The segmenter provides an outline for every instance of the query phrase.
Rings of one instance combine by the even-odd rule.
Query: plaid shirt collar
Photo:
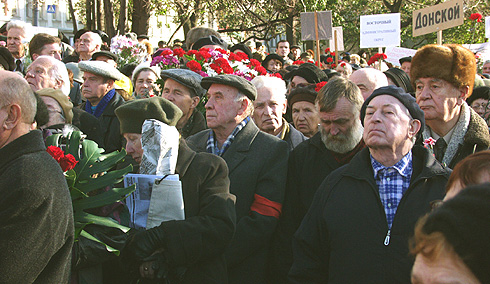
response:
[[[371,156],[370,156],[373,169],[374,173],[374,177],[375,179],[380,178],[378,173],[382,170],[386,169],[391,168],[395,169],[400,175],[406,178],[411,176],[412,169],[411,165],[412,157],[412,153],[410,150],[407,155],[406,155],[398,162],[393,166],[391,167],[386,167],[377,161]]]
[[[215,138],[214,132],[210,131],[207,143],[206,152],[214,154],[218,156],[222,156],[229,147],[234,140],[236,136],[247,124],[250,120],[250,116],[248,116],[238,124],[232,132],[227,138],[220,149],[218,146],[217,141]]]

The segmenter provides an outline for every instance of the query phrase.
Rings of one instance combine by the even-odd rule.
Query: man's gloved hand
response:
[[[145,263],[151,263],[151,270],[154,271],[154,276],[149,278],[153,279],[153,277],[157,279],[167,279],[169,270],[168,264],[165,257],[163,253],[156,253],[151,256],[145,259],[144,258]],[[144,275],[141,276],[144,277]]]
[[[140,231],[134,234],[130,234],[122,251],[121,254],[122,261],[125,263],[142,263],[144,259],[149,257],[156,251],[164,247],[164,235],[163,231],[160,227],[156,227],[145,231]]]

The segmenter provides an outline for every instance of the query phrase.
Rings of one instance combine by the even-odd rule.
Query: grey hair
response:
[[[254,110],[253,104],[252,102],[248,97],[238,90],[238,91],[234,99],[235,102],[241,102],[244,100],[245,100],[249,103],[248,104],[246,111],[247,116],[252,115]]]
[[[95,42],[99,47],[99,49],[102,45],[103,44],[101,36],[97,33],[89,31],[86,32],[81,35],[89,34],[93,36]]]
[[[7,25],[7,31],[8,31],[12,28],[18,28],[22,30],[25,36],[26,30],[25,32],[26,24],[26,23],[22,21],[18,20],[11,20]]]
[[[64,63],[50,56],[42,55],[37,58],[34,62],[41,59],[45,59],[50,62],[49,74],[52,78],[62,83],[60,90],[62,91],[64,95],[68,96],[70,92],[70,82],[68,72],[66,67]]]
[[[279,78],[275,77],[262,76],[258,76],[253,79],[252,80],[251,82],[256,88],[258,90],[265,87],[270,88],[274,90],[274,95],[277,95],[277,98],[281,99],[282,103],[283,102],[287,99],[286,98],[287,89],[285,81]]]
[[[486,60],[483,64],[484,65],[488,63],[490,63],[490,60]]]
[[[364,102],[361,92],[355,83],[345,78],[340,76],[336,76],[329,81],[318,93],[316,100],[316,104],[319,111],[324,112],[329,112],[333,110],[336,106],[340,98],[344,97],[352,104],[355,114],[359,114],[359,113]]]
[[[30,124],[34,122],[34,120],[37,110],[37,102],[34,94],[32,90],[25,79],[19,76],[9,76],[9,77],[1,79],[0,84],[3,88],[0,88],[0,107],[15,103],[21,107],[21,116],[22,122]]]

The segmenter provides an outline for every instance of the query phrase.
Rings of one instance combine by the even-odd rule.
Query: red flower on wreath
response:
[[[326,63],[332,63],[333,62],[333,58],[331,57],[327,57],[326,61],[328,62]]]
[[[173,50],[173,53],[178,56],[181,57],[183,57],[185,53],[185,51],[181,48],[177,48]]]
[[[160,56],[166,57],[164,56],[173,55],[173,51],[169,49],[163,49],[162,54],[161,52]]]
[[[261,65],[260,61],[259,61],[255,59],[250,59],[250,64],[255,67],[261,66]]]
[[[322,88],[322,87],[326,85],[327,83],[326,81],[322,81],[322,82],[317,83],[315,89],[316,92],[319,92]]]
[[[267,73],[266,69],[262,66],[258,66],[254,69],[261,75],[263,75],[267,74]]]
[[[191,71],[201,71],[202,69],[201,65],[196,61],[194,60],[189,61],[186,65]]]
[[[279,73],[271,73],[273,74],[268,74],[269,77],[276,77],[282,79],[283,79],[281,74]]]
[[[300,65],[305,63],[305,62],[301,60],[297,60],[293,62],[293,65]]]
[[[481,22],[482,18],[482,15],[479,13],[473,13],[470,15],[470,19],[472,20],[476,20],[477,22]]]
[[[74,157],[72,154],[69,154],[65,155],[63,151],[63,150],[58,147],[54,146],[49,146],[46,150],[59,164],[63,172],[73,169],[78,162]]]

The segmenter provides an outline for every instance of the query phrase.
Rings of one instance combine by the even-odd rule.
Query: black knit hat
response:
[[[446,201],[439,207],[430,213],[423,227],[424,233],[429,234],[436,232],[441,232],[457,253],[472,272],[479,279],[480,283],[490,283],[490,195],[490,184],[484,184],[471,186],[463,190],[453,198]]]
[[[112,60],[116,61],[118,60],[118,56],[115,54],[109,51],[105,50],[101,50],[101,51],[96,52],[92,54],[92,60],[97,60],[97,57],[101,56],[105,56],[112,59]]]
[[[275,53],[270,53],[272,54],[267,55],[263,61],[262,61],[261,65],[265,68],[267,68],[267,65],[269,61],[273,59],[276,60],[280,61],[282,67],[283,65],[284,67],[284,59],[282,57]]]
[[[257,91],[255,86],[249,81],[236,75],[223,74],[225,75],[220,75],[212,77],[206,77],[201,80],[201,85],[204,89],[208,90],[212,84],[220,84],[229,86],[233,87],[237,89],[251,100],[254,101],[257,96]]]
[[[366,99],[362,106],[360,114],[361,123],[364,125],[364,119],[367,107],[370,101],[374,98],[381,95],[389,95],[394,97],[400,101],[408,110],[413,119],[418,119],[421,123],[421,127],[419,133],[424,129],[425,125],[425,120],[424,113],[416,102],[415,98],[410,94],[405,92],[402,88],[393,86],[385,86],[377,89]]]
[[[298,76],[304,78],[307,82],[312,83],[318,83],[323,81],[327,81],[328,79],[327,75],[319,68],[315,65],[311,63],[305,63],[299,66],[299,68],[288,73],[282,78],[285,80],[291,80],[294,76]]]
[[[291,90],[291,91],[288,97],[288,104],[291,109],[295,102],[301,101],[305,101],[314,104],[317,96],[317,91],[315,91],[315,85],[308,85],[310,86],[301,87],[297,87]]]
[[[235,50],[239,50],[246,54],[247,54],[248,58],[251,59],[252,59],[252,53],[249,47],[242,43],[239,43],[230,48],[230,52],[234,52]]]
[[[226,50],[227,50],[228,46],[228,44],[223,40],[213,35],[212,35],[198,39],[192,46],[193,51],[194,50],[198,50],[202,47],[208,45],[217,45]]]
[[[151,98],[132,100],[116,108],[115,113],[120,123],[120,133],[142,133],[142,126],[145,120],[150,119],[155,119],[171,126],[175,126],[182,115],[182,111],[173,103],[161,97],[151,97]]]
[[[390,68],[384,72],[383,72],[387,77],[387,78],[391,79],[393,83],[397,86],[402,88],[408,93],[414,93],[414,91],[410,81],[410,78],[407,73],[400,69],[395,67],[391,68]]]
[[[470,105],[477,99],[481,99],[490,100],[490,87],[486,86],[482,86],[480,87],[474,88],[472,93],[466,100],[467,104]]]

